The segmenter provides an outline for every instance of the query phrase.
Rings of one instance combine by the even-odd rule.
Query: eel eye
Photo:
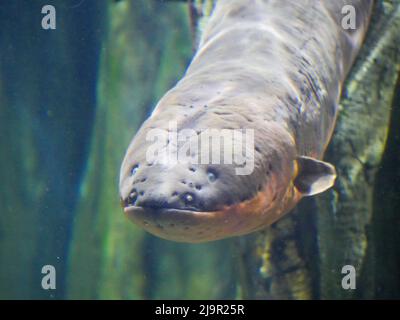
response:
[[[217,178],[217,174],[212,170],[208,170],[207,175],[209,182],[215,182]]]

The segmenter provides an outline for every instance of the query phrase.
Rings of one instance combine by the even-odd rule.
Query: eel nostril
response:
[[[128,204],[133,204],[131,205],[135,204],[136,200],[137,200],[138,194],[136,190],[134,190],[136,189],[132,190],[128,197]]]
[[[130,174],[131,176],[135,175],[138,170],[139,166],[137,163],[136,165],[134,165],[131,169]]]

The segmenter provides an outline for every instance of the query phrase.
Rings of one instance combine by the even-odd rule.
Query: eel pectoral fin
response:
[[[303,156],[297,157],[298,170],[298,174],[294,180],[294,184],[298,191],[302,193],[305,196],[311,196],[322,192],[328,189],[333,186],[336,178],[336,171],[334,166],[329,163],[318,160],[314,158]]]

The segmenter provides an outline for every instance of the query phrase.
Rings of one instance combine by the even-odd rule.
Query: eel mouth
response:
[[[165,239],[180,242],[197,243],[217,240],[230,237],[243,235],[260,229],[270,224],[279,219],[283,212],[277,204],[280,200],[276,198],[272,199],[264,192],[258,192],[256,196],[251,199],[229,206],[225,206],[219,210],[213,211],[197,211],[189,209],[165,208],[144,207],[132,205],[124,208],[125,215],[135,224],[141,227],[152,234]]]
[[[147,231],[155,235],[165,239],[181,242],[201,242],[214,240],[225,237],[222,233],[225,233],[222,228],[218,228],[212,227],[215,219],[220,220],[223,214],[223,210],[212,212],[203,212],[185,209],[159,208],[132,206],[124,207],[124,213],[131,221],[140,226]]]

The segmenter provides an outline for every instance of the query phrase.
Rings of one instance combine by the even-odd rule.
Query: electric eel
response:
[[[165,239],[183,242],[204,242],[242,235],[261,229],[273,223],[290,211],[303,196],[311,196],[322,192],[333,186],[336,176],[334,166],[321,160],[330,140],[337,116],[340,96],[344,81],[357,55],[367,31],[374,0],[219,0],[203,30],[198,48],[183,78],[161,98],[150,117],[144,122],[127,149],[120,172],[120,195],[125,214],[129,219],[149,232]],[[203,148],[213,137],[210,132],[223,132],[216,150],[213,143],[210,149]],[[219,155],[208,161],[203,160],[204,150]],[[227,149],[223,144],[230,131],[234,133]],[[354,14],[354,26],[349,28],[344,22]],[[165,158],[166,150],[174,150],[178,156]],[[156,142],[153,137],[164,132],[167,137]],[[233,158],[226,157],[225,150],[233,151]],[[160,159],[179,160],[185,161],[160,161]]]

